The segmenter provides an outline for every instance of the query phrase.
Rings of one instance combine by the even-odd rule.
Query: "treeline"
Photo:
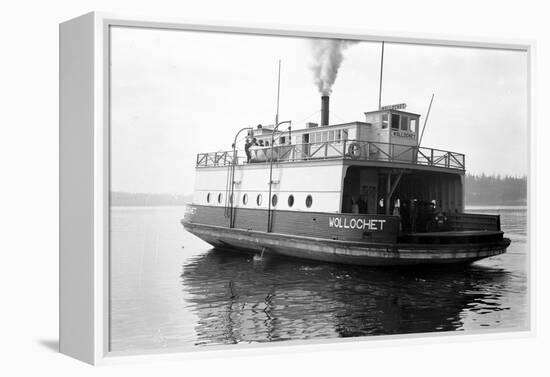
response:
[[[467,174],[465,178],[465,205],[526,205],[527,199],[527,178],[495,175],[475,175]],[[117,192],[111,192],[110,200],[112,206],[163,206],[184,205],[192,202],[192,195],[156,194]]]
[[[527,177],[517,177],[494,175],[475,175],[467,174],[465,178],[465,205],[526,205],[527,201]]]
[[[157,194],[136,193],[118,192],[111,192],[110,197],[110,202],[112,206],[163,206],[184,205],[191,202],[193,196],[189,195]]]

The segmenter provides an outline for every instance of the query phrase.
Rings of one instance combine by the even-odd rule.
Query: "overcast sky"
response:
[[[112,32],[112,63],[111,190],[132,192],[187,194],[193,191],[196,153],[230,149],[235,134],[241,127],[273,123],[276,105],[277,63],[282,59],[280,120],[293,120],[293,128],[302,128],[306,121],[319,121],[320,95],[314,83],[311,67],[315,63],[309,39],[198,32],[127,28],[114,28]],[[382,105],[407,103],[407,111],[421,114],[423,123],[432,92],[435,97],[422,145],[465,153],[467,172],[519,176],[527,174],[527,60],[526,52],[385,43]],[[331,124],[364,119],[363,112],[377,109],[381,43],[361,42],[347,47],[331,97]]]

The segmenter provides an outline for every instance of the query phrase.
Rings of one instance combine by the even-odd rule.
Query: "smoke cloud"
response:
[[[356,41],[332,39],[315,39],[311,41],[311,45],[313,52],[314,63],[311,67],[314,75],[314,82],[319,91],[322,95],[330,95],[332,91],[332,87],[336,79],[340,67],[344,57],[343,52],[346,48],[353,44],[357,43]]]

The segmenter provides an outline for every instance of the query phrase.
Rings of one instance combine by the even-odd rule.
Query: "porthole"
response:
[[[248,199],[248,195],[245,193],[243,196],[242,201],[244,206],[245,204],[246,206]]]
[[[211,193],[208,193],[206,199],[208,204],[209,202],[210,204],[211,197]]]
[[[272,198],[271,203],[273,207],[277,207],[276,206],[278,202],[278,198],[276,194],[273,194]]]
[[[294,197],[291,193],[291,195],[289,195],[288,200],[288,206],[291,207],[293,206],[294,202]]]
[[[312,197],[313,196],[309,195],[306,197],[306,201],[305,203],[307,208],[310,208],[312,204]]]
[[[257,199],[257,205],[260,206],[261,206],[262,202],[262,195],[260,194],[258,194]]]
[[[219,193],[218,198],[218,203],[220,203],[221,205],[223,195],[221,194],[223,193]]]

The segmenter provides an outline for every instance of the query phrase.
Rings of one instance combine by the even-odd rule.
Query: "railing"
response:
[[[468,230],[478,230],[497,231],[501,229],[500,220],[500,216],[498,215],[477,214],[461,213],[454,214],[447,214],[449,228],[453,230],[461,231]]]
[[[342,159],[350,159],[364,161],[380,161],[449,168],[461,170],[465,170],[465,158],[464,154],[442,150],[408,145],[348,140],[338,142],[326,142],[288,145],[278,145],[273,147],[273,155],[270,147],[254,147],[250,149],[251,158],[249,162],[242,154],[237,157],[237,164],[274,162],[291,162],[317,160]],[[196,163],[196,167],[217,166],[225,166],[231,164],[232,152],[213,152],[209,153],[198,153]]]

